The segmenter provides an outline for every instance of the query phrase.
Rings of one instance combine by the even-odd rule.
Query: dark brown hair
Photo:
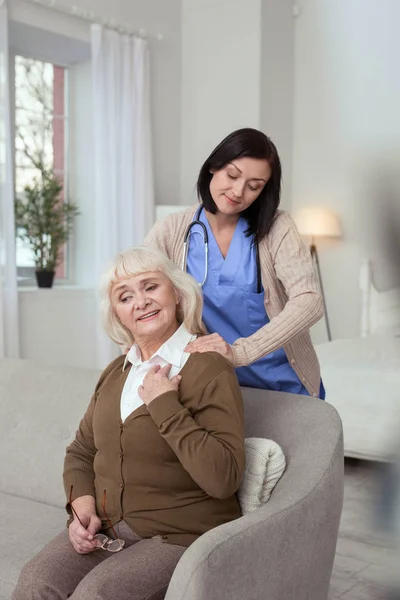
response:
[[[242,214],[249,224],[245,234],[254,236],[254,241],[259,242],[268,234],[272,225],[280,200],[282,172],[280,159],[275,145],[265,134],[258,130],[250,128],[243,128],[233,132],[220,142],[204,163],[200,171],[197,183],[197,194],[207,211],[215,214],[218,210],[210,191],[210,183],[214,172],[223,168],[229,163],[238,158],[246,157],[267,160],[271,170],[271,176],[257,198]]]

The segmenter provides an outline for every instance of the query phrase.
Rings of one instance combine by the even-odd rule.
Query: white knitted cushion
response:
[[[278,444],[271,440],[263,438],[246,438],[245,442],[246,458],[246,466],[242,482],[238,492],[238,497],[243,515],[260,507],[268,501],[274,487],[284,472],[286,464],[284,455],[282,450]]]

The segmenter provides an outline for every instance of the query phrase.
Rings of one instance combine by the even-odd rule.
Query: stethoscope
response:
[[[208,248],[209,242],[207,229],[204,223],[199,218],[204,207],[202,204],[197,211],[194,218],[187,228],[184,235],[183,250],[182,263],[181,267],[183,271],[187,272],[187,259],[189,248],[191,231],[194,226],[200,226],[203,234],[204,254],[204,276],[203,281],[198,284],[202,287],[207,279],[208,271]],[[259,255],[259,246],[256,242],[256,259],[257,281],[257,293],[261,293],[262,289],[260,260]]]

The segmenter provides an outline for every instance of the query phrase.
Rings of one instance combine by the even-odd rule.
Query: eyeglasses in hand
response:
[[[101,545],[97,549],[102,549],[111,552],[120,552],[124,547],[126,541],[119,539],[109,518],[105,508],[106,498],[106,490],[104,490],[102,506],[103,511],[105,515],[115,539],[110,538],[103,534],[99,533],[94,535],[94,539],[98,540]],[[72,504],[72,497],[73,487],[71,484],[70,493],[69,506],[74,515],[77,519],[84,529],[86,529],[78,515]]]

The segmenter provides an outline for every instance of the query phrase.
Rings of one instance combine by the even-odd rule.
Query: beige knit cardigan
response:
[[[310,252],[302,240],[292,218],[287,212],[278,210],[270,232],[260,243],[259,248],[262,284],[265,292],[264,305],[270,322],[248,337],[237,339],[232,345],[235,367],[245,366],[282,347],[291,365],[310,394],[315,397],[319,396],[320,380],[320,369],[318,359],[310,339],[309,328],[323,316],[323,302]],[[144,243],[159,248],[176,264],[181,266],[182,262],[184,232],[193,219],[198,205],[177,213],[173,213],[155,224],[148,234]]]

